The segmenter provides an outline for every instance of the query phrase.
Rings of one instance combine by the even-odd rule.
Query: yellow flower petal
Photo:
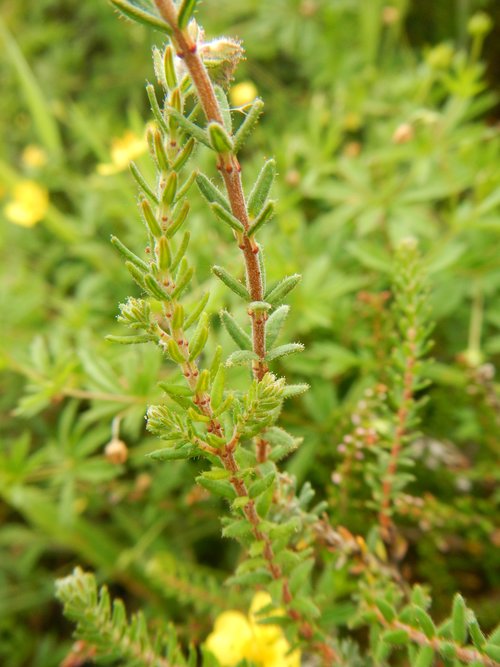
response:
[[[47,162],[48,158],[46,153],[44,149],[36,145],[31,144],[26,146],[22,153],[22,160],[26,166],[30,167],[35,168],[43,167]]]
[[[118,173],[123,170],[121,167],[118,167],[112,163],[102,163],[97,166],[97,172],[101,175],[112,175]]]
[[[252,639],[252,631],[247,619],[242,613],[235,611],[227,611],[219,615],[215,623],[214,630],[208,637],[206,641],[206,646],[217,658],[221,665],[230,667],[246,657],[248,653],[248,646]]]
[[[98,173],[102,175],[110,175],[126,170],[131,161],[143,154],[147,149],[147,141],[128,129],[123,136],[113,139],[111,145],[111,163],[99,164],[97,168]]]
[[[31,227],[44,218],[48,208],[49,202],[48,194],[47,190],[34,181],[22,181],[15,186],[12,199],[5,207],[4,211],[7,219],[15,224],[26,227]]]
[[[238,84],[231,88],[229,95],[231,103],[235,106],[239,107],[249,105],[257,96],[258,92],[256,86],[250,81],[246,81]]]
[[[263,625],[258,623],[258,612],[272,602],[271,596],[263,591],[256,593],[252,601],[248,619],[238,611],[227,611],[220,615],[216,620],[212,634],[206,639],[206,646],[218,659],[224,667],[234,667],[240,660],[245,659],[253,662],[261,667],[300,667],[301,652],[297,650],[290,653],[290,645],[279,625]],[[273,610],[272,615],[284,614],[283,610]]]
[[[264,608],[272,603],[272,599],[268,592],[262,591],[257,591],[252,600],[250,608],[250,615],[254,615]]]

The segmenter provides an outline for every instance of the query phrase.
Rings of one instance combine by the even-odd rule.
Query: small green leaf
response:
[[[196,140],[210,148],[212,148],[208,137],[205,131],[197,125],[186,118],[185,116],[172,106],[168,106],[166,109],[166,113],[168,117],[173,119],[185,132]],[[167,128],[167,133],[169,133]]]
[[[184,364],[187,360],[180,349],[176,341],[172,338],[169,338],[167,345],[167,350],[169,355],[173,361],[179,364]]]
[[[276,475],[275,471],[268,472],[268,474],[252,483],[249,488],[248,491],[250,498],[254,499],[256,498],[266,491],[273,485]]]
[[[469,621],[469,631],[472,641],[476,648],[480,649],[485,645],[486,639],[482,632],[477,620],[474,615]]]
[[[152,235],[156,238],[160,237],[162,235],[162,231],[158,222],[153,212],[149,203],[145,198],[140,203],[140,207],[145,221],[148,228]]]
[[[166,236],[171,239],[176,233],[185,221],[189,212],[190,208],[189,201],[185,200],[183,201],[179,201],[174,210],[172,216],[172,222],[169,226],[166,231]]]
[[[396,618],[396,611],[392,605],[384,599],[380,598],[375,601],[375,604],[379,610],[386,621],[390,623]]]
[[[429,667],[433,664],[434,658],[434,650],[432,646],[425,645],[420,648],[417,655],[415,660],[413,663],[413,667]]]
[[[314,559],[308,558],[294,567],[289,578],[290,588],[293,595],[296,595],[307,582],[314,566]]]
[[[229,367],[241,365],[245,365],[249,364],[253,361],[258,360],[258,356],[253,351],[245,350],[237,350],[231,354],[228,358],[226,362],[226,366]]]
[[[150,334],[139,334],[137,335],[124,336],[112,335],[108,335],[104,338],[110,342],[127,345],[132,344],[139,344],[149,342],[157,339],[156,337]]]
[[[189,344],[189,360],[192,361],[199,356],[204,348],[208,338],[208,315],[204,312],[200,318],[198,325],[192,338]]]
[[[255,127],[264,108],[264,103],[262,99],[256,98],[248,112],[245,119],[240,126],[234,137],[234,149],[235,153],[239,152],[244,143]]]
[[[172,29],[163,19],[156,15],[146,11],[133,3],[126,0],[111,0],[112,4],[127,17],[137,22],[165,33],[171,36],[172,34]]]
[[[168,87],[171,89],[175,88],[177,85],[177,78],[175,70],[174,59],[174,50],[172,45],[168,44],[164,49],[163,58],[163,63],[165,78]]]
[[[186,27],[193,16],[198,0],[183,0],[180,6],[178,13],[177,22],[178,26],[181,30]]]
[[[156,248],[158,263],[160,270],[164,271],[168,269],[171,263],[171,258],[170,247],[167,239],[165,236],[161,236],[157,241]]]
[[[483,650],[485,654],[494,660],[500,662],[500,645],[493,644],[488,642],[484,647]]]
[[[171,383],[163,382],[159,382],[158,385],[164,392],[171,396],[175,396],[190,397],[193,395],[193,390],[186,385],[176,385]]]
[[[124,245],[116,236],[111,236],[111,242],[122,255],[126,259],[133,263],[136,267],[142,271],[147,272],[149,271],[149,267],[146,262],[141,259],[137,256]]]
[[[172,169],[178,172],[182,169],[191,156],[195,146],[195,140],[191,136],[185,143],[182,149],[178,154],[172,164]],[[193,179],[194,181],[194,174]]]
[[[191,444],[185,444],[180,447],[170,447],[156,450],[146,455],[150,458],[159,461],[164,461],[186,459],[192,458],[200,455],[200,449]]]
[[[247,506],[250,500],[248,496],[238,496],[232,503],[232,509],[242,509]]]
[[[207,128],[211,146],[217,153],[225,153],[232,152],[233,148],[233,144],[231,138],[223,126],[217,122],[210,122]]]
[[[251,217],[254,218],[260,213],[263,208],[268,196],[276,174],[276,163],[274,159],[269,159],[264,165],[259,174],[252,190],[248,198],[248,212]]]
[[[225,367],[221,363],[212,383],[210,403],[212,410],[216,410],[221,404],[223,400],[223,396],[225,384]]]
[[[185,320],[184,325],[184,329],[187,330],[196,322],[203,311],[209,299],[209,293],[204,293],[194,308]]]
[[[222,324],[239,348],[243,350],[252,350],[252,341],[250,337],[239,325],[227,311],[223,310],[220,314]]]
[[[300,444],[301,439],[293,437],[283,429],[276,427],[266,429],[265,434],[265,438],[271,445],[271,451],[268,457],[273,461],[278,462],[296,450]]]
[[[161,199],[162,203],[168,206],[174,201],[177,190],[178,180],[178,176],[176,172],[172,171],[169,175],[166,182],[162,192]]]
[[[229,481],[225,480],[216,480],[204,477],[205,476],[201,475],[196,478],[196,482],[204,488],[214,495],[225,498],[232,501],[236,497],[236,493]]]
[[[181,293],[185,290],[192,278],[194,270],[191,266],[180,276],[176,280],[176,287],[172,292],[170,297],[174,299],[179,297]]]
[[[231,408],[233,404],[234,400],[234,395],[229,393],[226,397],[214,411],[214,417],[218,417]]]
[[[171,296],[159,285],[155,277],[151,274],[147,274],[144,278],[144,286],[151,296],[161,301],[167,301],[171,300]]]
[[[210,420],[209,416],[193,408],[194,407],[189,407],[187,411],[188,416],[192,421],[207,424]]]
[[[242,234],[245,230],[243,224],[224,207],[217,202],[210,203],[210,207],[217,217],[231,227],[235,231]]]
[[[190,239],[190,231],[184,232],[182,240],[179,245],[177,251],[173,257],[170,267],[171,271],[175,271],[177,267],[185,255]]]
[[[420,626],[425,635],[430,639],[436,636],[436,629],[431,617],[420,607],[414,605],[412,608],[412,612],[414,617],[416,621]]]
[[[290,606],[298,611],[307,618],[318,618],[321,614],[320,610],[314,603],[311,599],[304,597],[300,598],[295,598]]]
[[[252,527],[250,523],[244,519],[239,519],[237,520],[232,520],[223,527],[222,534],[223,536],[229,538],[240,539],[248,537],[253,535],[252,531]]]
[[[165,134],[169,134],[169,129],[165,119],[159,105],[156,95],[154,87],[151,83],[146,86],[146,91],[151,107],[154,116],[159,125]]]
[[[223,468],[216,467],[209,470],[203,472],[201,476],[206,479],[219,480],[228,480],[231,476],[231,472]]]
[[[467,625],[465,601],[461,595],[457,593],[454,597],[452,609],[452,638],[458,643],[465,644],[467,637]]]
[[[257,233],[257,231],[273,217],[275,212],[275,201],[268,201],[264,206],[258,215],[255,220],[250,226],[248,230],[248,236],[252,236]]]
[[[283,393],[283,398],[289,398],[297,396],[302,394],[308,391],[311,386],[305,383],[301,383],[299,384],[292,384],[285,386]]]
[[[266,355],[265,359],[269,362],[297,352],[300,352],[304,350],[303,344],[299,343],[289,343],[277,347],[269,351]]]
[[[154,153],[158,166],[161,172],[166,173],[169,169],[169,159],[168,159],[164,143],[163,135],[162,135],[161,131],[156,128],[152,130]]]
[[[208,390],[210,382],[210,373],[208,369],[203,369],[199,375],[196,383],[195,392],[198,395],[206,393]]]
[[[396,629],[394,630],[389,630],[384,633],[381,638],[382,641],[388,644],[395,645],[408,643],[409,637],[407,631],[403,629]]]
[[[145,275],[135,264],[130,261],[126,261],[125,266],[129,272],[136,283],[145,290]]]
[[[248,310],[251,311],[259,313],[260,312],[267,312],[272,308],[271,304],[268,303],[264,301],[253,301],[248,304]]]
[[[248,301],[250,300],[250,296],[247,290],[243,284],[226,271],[223,267],[217,266],[213,266],[212,270],[215,275],[228,287],[236,294],[242,298]]]
[[[268,350],[273,346],[281,331],[290,310],[290,306],[283,304],[276,309],[269,317],[266,323],[266,346]]]
[[[196,176],[196,182],[201,194],[209,204],[217,203],[231,214],[231,208],[227,199],[205,174],[201,173]]]
[[[258,514],[261,518],[265,518],[270,510],[274,495],[274,488],[271,486],[257,497],[255,505]]]
[[[439,651],[442,656],[447,660],[453,660],[456,656],[456,651],[457,647],[454,643],[446,641],[440,641],[439,646]]]
[[[294,289],[301,279],[300,274],[294,274],[294,275],[286,277],[279,282],[265,295],[265,300],[274,305],[281,301],[290,291]]]
[[[266,570],[257,570],[259,571],[249,572],[230,577],[225,582],[227,586],[232,586],[254,587],[254,586],[268,584],[272,579],[272,575]]]
[[[135,163],[131,161],[130,165],[130,169],[131,173],[139,187],[145,195],[149,197],[155,204],[158,204],[158,199],[151,188],[146,182],[144,178]]]
[[[217,99],[221,113],[225,130],[230,134],[232,133],[232,125],[231,112],[227,96],[225,92],[221,86],[215,84],[214,89],[215,95]]]

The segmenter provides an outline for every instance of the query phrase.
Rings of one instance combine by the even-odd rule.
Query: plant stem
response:
[[[217,167],[221,171],[233,215],[241,222],[245,231],[239,238],[239,246],[243,253],[245,263],[247,287],[252,301],[263,301],[263,285],[258,256],[259,249],[256,243],[247,234],[250,224],[241,178],[241,168],[234,153],[219,154]],[[202,60],[197,52],[197,47],[186,31],[179,28],[177,20],[177,10],[172,0],[154,0],[161,15],[173,31],[172,40],[176,49],[178,57],[182,58],[189,72],[207,121],[223,125],[222,114],[209,76]],[[289,617],[298,624],[301,636],[312,644],[312,648],[321,654],[325,664],[329,665],[338,660],[335,652],[325,641],[314,642],[315,628],[296,610],[291,607],[293,600],[288,580],[283,574],[280,566],[276,562],[270,538],[261,528],[261,520],[256,510],[254,500],[249,500],[242,509],[250,524],[255,538],[264,543],[263,555],[267,562],[270,575],[276,580],[282,579],[282,599]],[[269,370],[265,361],[266,348],[265,343],[265,314],[251,310],[249,314],[252,322],[252,347],[258,358],[253,367],[254,377],[260,381]],[[239,497],[248,497],[248,492],[245,482],[241,479],[239,467],[234,457],[235,439],[233,438],[220,452],[219,457],[226,470],[231,473],[231,483]],[[199,408],[211,419],[210,425],[211,431],[222,437],[223,433],[219,421],[213,418],[209,401],[200,400],[198,404]],[[267,459],[267,442],[261,438],[257,442],[259,463]]]
[[[178,56],[183,59],[189,72],[207,121],[222,124],[222,116],[213,86],[196,46],[187,33],[177,26],[177,12],[172,0],[154,0],[161,15],[173,30],[173,40]],[[250,224],[242,184],[239,164],[234,154],[230,154],[228,159],[219,159],[218,167],[222,174],[233,215],[241,222],[246,231]],[[258,259],[259,248],[247,235],[243,233],[240,248],[243,253],[246,270],[247,285],[252,301],[263,301],[263,288],[261,272]],[[259,358],[254,367],[254,375],[258,380],[262,379],[268,369],[264,360],[266,352],[265,339],[265,319],[260,312],[250,314],[252,322],[252,337],[253,349]]]
[[[392,487],[398,464],[398,459],[403,445],[407,427],[407,423],[410,416],[413,399],[414,367],[416,363],[415,328],[411,327],[408,331],[408,341],[410,353],[406,359],[405,369],[403,379],[403,388],[402,399],[396,417],[396,428],[387,468],[382,485],[382,499],[379,520],[382,537],[386,543],[390,543],[392,523],[391,516]]]
[[[374,605],[369,609],[375,612],[379,621],[385,628],[393,630],[404,630],[408,635],[412,642],[421,646],[430,646],[439,654],[443,640],[438,637],[428,637],[420,630],[397,620],[391,622],[387,621],[379,610]],[[498,667],[498,662],[484,654],[476,650],[467,648],[454,643],[455,655],[458,660],[467,663],[480,663],[488,667]]]

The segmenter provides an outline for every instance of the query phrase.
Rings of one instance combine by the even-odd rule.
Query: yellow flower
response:
[[[300,667],[300,651],[296,650],[289,654],[290,646],[280,626],[276,625],[263,625],[258,622],[263,617],[257,613],[271,603],[271,598],[266,592],[258,592],[253,599],[248,616],[233,610],[223,612],[216,620],[213,631],[206,640],[206,646],[217,658],[223,667],[232,667],[245,658],[262,667]],[[273,615],[283,613],[279,610],[273,610]]]
[[[34,168],[39,168],[44,166],[47,162],[47,154],[42,147],[35,145],[31,144],[26,146],[22,153],[22,160],[26,166]]]
[[[31,227],[43,219],[47,211],[49,203],[48,193],[46,189],[33,181],[26,180],[20,182],[14,187],[12,200],[6,205],[4,211],[7,219],[15,224],[26,227]]]
[[[113,139],[111,146],[111,163],[107,163],[99,164],[97,168],[98,173],[102,175],[111,175],[125,170],[133,159],[137,158],[147,150],[147,143],[145,139],[140,137],[133,132],[129,130],[121,137]]]
[[[246,81],[238,84],[231,88],[229,95],[231,103],[235,106],[238,107],[246,106],[252,103],[256,97],[258,93],[256,86],[250,81]]]

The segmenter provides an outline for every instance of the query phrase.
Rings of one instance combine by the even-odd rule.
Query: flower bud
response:
[[[483,12],[476,12],[470,19],[467,25],[467,29],[469,33],[472,37],[477,37],[484,36],[490,32],[493,26],[493,22],[489,15]]]
[[[414,131],[412,125],[408,123],[403,123],[397,127],[393,135],[392,139],[393,143],[399,144],[403,144],[408,142],[412,140],[414,136]]]
[[[429,67],[435,70],[448,68],[451,64],[454,52],[453,48],[450,44],[442,43],[429,50],[426,56],[426,61]]]
[[[106,459],[111,463],[117,465],[125,463],[128,458],[128,449],[125,443],[121,439],[117,438],[113,438],[106,446],[104,451]]]

